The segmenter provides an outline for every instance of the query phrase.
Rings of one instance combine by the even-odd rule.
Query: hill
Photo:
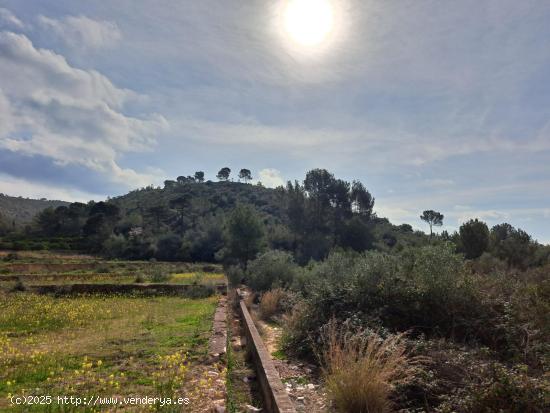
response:
[[[24,225],[31,222],[36,215],[43,210],[49,207],[55,208],[59,206],[63,206],[69,205],[69,202],[56,200],[34,199],[19,197],[13,197],[0,193],[0,216],[6,225],[13,225],[14,221],[16,226]]]
[[[252,204],[265,220],[265,224],[280,222],[285,214],[281,207],[281,192],[276,189],[267,188],[260,185],[254,185],[237,182],[225,181],[218,182],[208,181],[204,182],[184,181],[177,182],[168,180],[163,188],[148,187],[132,191],[125,195],[112,198],[109,201],[117,206],[127,214],[138,213],[145,217],[151,208],[163,206],[174,211],[180,208],[185,209],[185,217],[190,219],[212,215],[224,215],[232,211],[237,204]],[[176,200],[180,200],[183,205],[177,206]],[[171,220],[164,221],[167,226]],[[173,218],[177,218],[174,214]]]
[[[456,250],[469,258],[476,258],[487,252],[485,258],[495,257],[514,267],[540,266],[547,262],[550,249],[537,243],[525,232],[506,223],[489,228],[481,221],[473,220],[463,225],[459,232],[428,235],[405,224],[397,226],[373,213],[375,199],[360,181],[347,182],[322,169],[315,169],[308,172],[302,182],[295,181],[274,189],[257,184],[234,182],[222,177],[219,182],[203,181],[201,174],[164,181],[164,188],[148,186],[102,202],[76,203],[51,202],[1,196],[0,201],[15,200],[23,204],[36,203],[39,213],[32,225],[21,231],[10,231],[12,226],[3,225],[1,244],[3,248],[24,249],[75,249],[93,253],[101,253],[114,258],[219,262],[238,257],[242,265],[261,251],[275,249],[289,252],[299,264],[322,260],[334,250],[353,250],[358,252],[372,250],[397,254],[406,249],[441,242],[451,242]],[[436,211],[424,211],[429,225],[438,225],[434,220],[444,216]],[[247,234],[260,234],[256,244],[250,243]],[[25,209],[10,203],[10,210],[22,214]],[[241,244],[253,249],[238,252]],[[27,211],[27,223],[35,211]]]
[[[163,188],[148,186],[102,202],[76,203],[43,210],[39,215],[32,230],[23,235],[26,240],[15,234],[2,240],[7,247],[20,240],[31,249],[34,241],[46,248],[56,238],[56,244],[127,259],[149,259],[195,261],[228,261],[228,230],[232,219],[239,215],[249,222],[242,228],[257,222],[261,235],[259,250],[276,249],[290,251],[300,263],[322,259],[335,247],[363,251],[369,249],[387,250],[425,244],[429,240],[423,232],[414,232],[409,225],[394,226],[386,219],[377,217],[373,212],[374,198],[359,181],[347,182],[322,169],[309,171],[302,183],[297,181],[275,189],[256,184],[236,182],[221,178],[219,182],[204,181],[198,172],[195,177],[182,177],[165,181]]]

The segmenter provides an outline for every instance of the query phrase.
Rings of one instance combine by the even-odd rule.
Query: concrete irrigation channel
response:
[[[254,366],[263,402],[264,411],[268,413],[296,413],[294,406],[289,397],[279,375],[273,363],[270,355],[254,323],[254,321],[241,295],[237,292],[236,297],[238,301],[238,309],[246,340],[246,347],[249,358]]]

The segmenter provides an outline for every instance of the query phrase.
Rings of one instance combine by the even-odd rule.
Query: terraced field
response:
[[[204,266],[175,263],[104,261],[89,256],[52,254],[33,252],[14,255],[0,253],[0,394],[0,412],[82,412],[123,410],[128,411],[203,411],[205,397],[212,399],[224,398],[224,365],[206,362],[214,312],[218,302],[218,295],[190,299],[179,295],[155,295],[149,296],[130,294],[40,295],[31,292],[33,285],[63,285],[83,283],[106,283],[115,284],[142,283],[185,284],[192,287],[225,283],[225,277],[220,272],[204,271]],[[150,401],[129,403],[131,397],[150,397]],[[60,403],[59,397],[72,397],[73,403]],[[14,405],[14,397],[26,398],[24,404]],[[179,400],[179,404],[167,404],[166,400]],[[80,405],[74,404],[78,397]]]
[[[221,267],[208,264],[170,263],[127,261],[113,261],[101,260],[96,257],[71,254],[55,254],[44,252],[26,252],[10,253],[3,251],[0,255],[0,289],[10,290],[17,284],[26,286],[41,285],[56,285],[81,283],[112,284],[147,283],[181,284],[188,285],[219,285],[225,283],[225,276],[221,271]]]

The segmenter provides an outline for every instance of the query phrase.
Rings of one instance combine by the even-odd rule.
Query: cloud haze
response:
[[[72,47],[77,48],[107,48],[114,47],[121,38],[121,33],[116,23],[105,21],[99,21],[91,19],[85,16],[69,16],[59,19],[55,19],[40,15],[38,19],[39,24],[46,30],[49,30],[62,40]]]

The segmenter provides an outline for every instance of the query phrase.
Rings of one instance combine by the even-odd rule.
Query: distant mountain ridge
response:
[[[65,206],[70,204],[69,202],[58,200],[37,199],[33,199],[21,197],[15,197],[0,193],[0,218],[6,223],[11,225],[14,221],[16,225],[22,225],[30,223],[32,221],[36,214],[49,207],[55,208],[59,206]]]

